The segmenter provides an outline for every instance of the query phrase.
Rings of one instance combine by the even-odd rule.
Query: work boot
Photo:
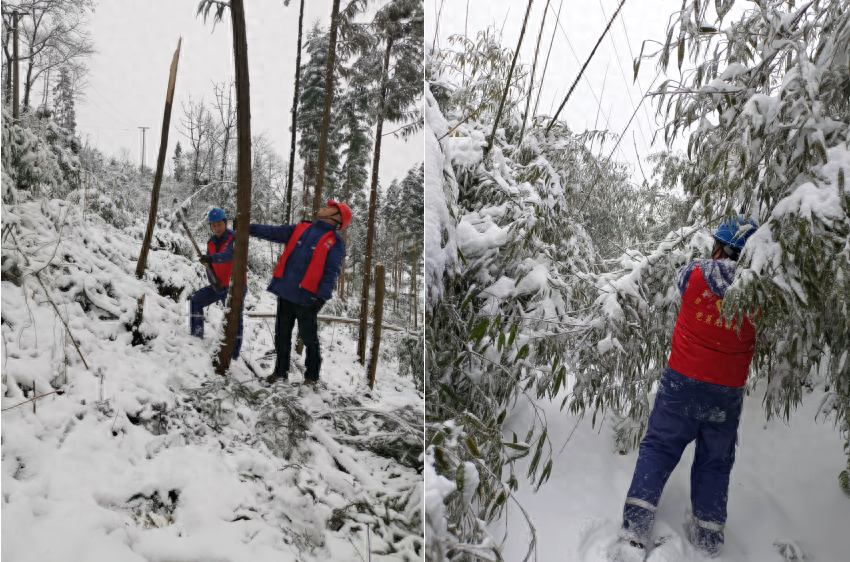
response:
[[[283,382],[287,381],[287,377],[283,377],[276,374],[277,373],[273,373],[267,377],[265,379],[268,384],[273,385],[275,382],[279,381]]]
[[[317,387],[319,381],[317,380],[312,379],[308,379],[304,378],[304,384],[308,386],[312,389],[315,390]]]
[[[691,514],[687,514],[685,523],[683,525],[686,538],[697,551],[705,557],[714,558],[718,557],[724,543],[724,534],[720,525],[721,530],[715,530],[707,528],[699,523]],[[715,525],[710,523],[707,525]]]

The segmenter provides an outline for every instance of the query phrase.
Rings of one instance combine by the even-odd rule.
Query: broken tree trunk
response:
[[[224,324],[224,341],[215,364],[217,374],[224,376],[229,368],[236,341],[246,287],[247,264],[250,220],[252,174],[250,108],[250,95],[247,42],[244,8],[242,0],[230,0],[236,85],[237,111],[237,201],[233,266],[227,304],[228,311]]]
[[[378,364],[383,312],[383,304],[385,293],[385,272],[383,264],[377,264],[375,268],[375,280],[376,284],[375,293],[374,320],[373,336],[371,356],[368,368],[368,377],[370,390],[374,388],[376,368]]]
[[[136,270],[137,278],[142,279],[145,271],[147,258],[151,243],[157,215],[159,194],[161,185],[167,149],[168,135],[176,77],[182,38],[180,38],[171,63],[163,120],[159,153],[157,161],[157,167],[152,192],[148,223]]]

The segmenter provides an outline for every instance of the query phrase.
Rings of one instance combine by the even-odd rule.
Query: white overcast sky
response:
[[[178,131],[183,102],[191,95],[193,99],[214,100],[212,82],[227,82],[233,74],[231,29],[229,15],[213,29],[212,20],[205,23],[194,15],[199,0],[103,0],[91,17],[90,27],[98,52],[90,62],[89,86],[85,92],[86,98],[77,107],[78,132],[108,154],[116,154],[121,147],[127,147],[136,161],[140,154],[140,126],[147,126],[146,161],[149,166],[155,164],[159,143],[169,68],[179,36],[183,38],[168,145],[168,164],[178,140],[185,146],[185,138]],[[275,145],[275,149],[288,162],[299,8],[299,0],[292,0],[287,8],[281,0],[245,0],[251,94],[252,134],[266,133]],[[405,142],[388,135],[384,137],[379,181],[384,187],[423,159],[422,133]],[[317,19],[324,28],[329,25],[332,2],[328,0],[307,0],[305,4],[304,37]]]
[[[560,116],[576,132],[597,128],[622,133],[641,98],[656,76],[657,70],[654,61],[643,60],[637,82],[633,83],[632,59],[639,54],[643,40],[664,41],[669,17],[682,6],[680,2],[668,0],[629,0],[625,4]],[[553,115],[620,2],[616,0],[563,0],[559,28],[555,29],[556,15],[562,0],[550,0],[538,63],[537,76],[541,74],[554,29],[554,41],[538,113]],[[516,49],[527,5],[526,0],[426,0],[425,48],[430,49],[437,31],[437,13],[439,17],[438,43],[444,48],[449,47],[447,37],[465,33],[473,39],[476,33],[490,25],[502,30],[503,46]],[[663,123],[655,115],[655,106],[646,100],[619,145],[612,159],[631,164],[633,177],[642,180],[636,159],[664,149],[662,136],[651,146],[652,135]],[[520,52],[520,61],[531,66],[546,0],[534,0],[526,32]],[[605,146],[602,154],[607,157],[614,145],[613,141]],[[650,174],[650,167],[642,161],[644,173]],[[649,52],[658,45],[647,44]],[[663,75],[654,86],[662,83]]]

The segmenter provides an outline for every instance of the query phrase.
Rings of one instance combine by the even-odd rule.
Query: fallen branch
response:
[[[331,316],[327,316],[319,315],[316,319],[320,321],[345,323],[350,324],[359,324],[359,320],[350,318]],[[244,315],[253,318],[276,318],[276,314],[272,313],[251,313],[249,312]],[[400,331],[404,331],[404,328],[398,326],[382,323],[381,325],[383,330]],[[372,326],[375,322],[367,322],[368,326]]]
[[[0,411],[4,412],[6,411],[34,401],[43,397],[48,396],[54,394],[64,394],[65,390],[57,390],[52,392],[37,396],[13,406],[8,407],[1,410]]]
[[[86,369],[89,370],[89,367],[82,354],[68,325],[65,321],[49,294],[40,277],[40,274],[36,271],[35,276],[43,288],[47,299],[51,304],[60,320],[63,324]]]
[[[349,408],[345,408],[333,410],[329,410],[318,414],[313,415],[314,420],[328,415],[345,412],[363,411],[382,416],[396,423],[408,432],[415,435],[422,436],[422,429],[412,427],[410,423],[390,413],[371,408],[363,407],[351,407]]]

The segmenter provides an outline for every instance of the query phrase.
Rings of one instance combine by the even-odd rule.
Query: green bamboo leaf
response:
[[[481,458],[481,455],[475,442],[471,436],[469,436],[466,441],[466,443],[471,453],[476,457]]]
[[[529,351],[529,346],[528,344],[524,344],[520,349],[516,357],[516,361],[519,361],[528,355]]]
[[[501,425],[506,417],[507,412],[505,408],[500,414],[498,418],[497,419],[497,425]]]
[[[517,330],[517,326],[516,324],[512,326],[508,340],[507,345],[510,348],[513,344],[516,336]]]
[[[684,37],[681,37],[678,42],[678,68],[680,72],[682,65],[684,59],[685,51],[685,41]]]
[[[472,331],[470,335],[470,340],[475,342],[476,348],[480,342],[484,336],[486,332],[487,328],[489,324],[489,319],[485,319],[478,323]]]

